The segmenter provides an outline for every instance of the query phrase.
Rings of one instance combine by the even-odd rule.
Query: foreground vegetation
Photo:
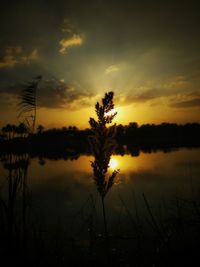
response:
[[[125,266],[139,266],[143,267],[158,266],[191,266],[191,262],[196,261],[197,266],[200,262],[199,257],[200,233],[200,200],[195,195],[193,199],[187,199],[177,196],[165,203],[161,199],[157,207],[152,207],[151,203],[146,195],[140,195],[130,192],[130,198],[132,195],[132,205],[127,205],[124,196],[119,196],[118,201],[119,212],[117,216],[113,219],[109,216],[106,238],[104,232],[101,221],[101,211],[95,195],[88,195],[79,210],[74,210],[73,216],[69,216],[63,205],[63,219],[54,224],[50,221],[42,220],[43,216],[37,213],[37,204],[33,202],[29,188],[20,185],[26,177],[22,175],[19,181],[15,175],[9,181],[9,185],[14,187],[7,200],[1,198],[0,207],[0,232],[1,266],[10,266],[14,264],[22,266]],[[18,162],[21,171],[25,169],[25,164]]]

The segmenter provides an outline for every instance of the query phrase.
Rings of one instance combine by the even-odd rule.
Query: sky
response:
[[[177,123],[200,122],[200,27],[200,19],[198,5],[198,1],[128,0],[59,0],[55,1],[39,0],[17,0],[1,2],[0,17],[0,126],[10,123],[19,123],[17,104],[20,101],[18,97],[22,89],[22,85],[33,80],[38,75],[42,75],[42,81],[39,86],[37,94],[37,124],[42,124],[46,127],[58,127],[75,125],[81,128],[89,127],[89,117],[95,117],[94,104],[104,96],[105,92],[113,91],[115,95],[114,102],[118,113],[115,120],[116,123],[127,124],[131,122],[139,122],[137,124],[170,122]]]

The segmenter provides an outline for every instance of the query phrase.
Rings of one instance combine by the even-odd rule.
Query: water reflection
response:
[[[82,156],[75,160],[54,160],[44,159],[46,163],[41,165],[36,157],[32,159],[27,155],[18,156],[8,155],[2,159],[0,167],[1,203],[0,207],[1,245],[4,254],[7,246],[13,247],[14,255],[23,252],[23,235],[29,246],[25,245],[29,259],[38,258],[48,266],[53,259],[55,264],[67,264],[69,258],[74,258],[73,251],[79,251],[81,260],[86,256],[86,250],[90,257],[97,257],[96,249],[100,244],[103,233],[101,203],[95,185],[92,180],[92,175],[90,162],[94,159],[90,156]],[[182,254],[186,255],[186,250],[191,250],[198,240],[200,231],[198,226],[200,186],[200,149],[184,149],[167,153],[160,152],[148,154],[142,152],[139,157],[112,155],[111,160],[117,163],[116,168],[121,169],[110,192],[107,196],[106,201],[108,228],[111,243],[111,247],[116,255],[117,259],[121,258],[125,261],[134,263],[141,253],[147,261],[153,263],[150,254],[154,255],[156,247],[163,253],[168,253],[162,239],[153,224],[143,198],[144,193],[154,218],[165,234],[171,245],[176,252],[180,242],[178,238],[182,237],[185,250],[181,248]],[[134,254],[134,259],[124,259],[119,251],[123,251],[130,255]],[[54,251],[57,261],[51,255],[50,251]],[[112,172],[111,163],[108,172]],[[150,266],[145,263],[141,266]],[[128,251],[131,246],[132,252]]]
[[[30,163],[29,155],[26,154],[18,156],[16,155],[8,154],[1,159],[3,163],[3,167],[7,173],[4,182],[3,191],[2,189],[0,193],[1,223],[1,227],[3,240],[5,240],[5,244],[4,248],[6,257],[5,260],[13,257],[19,253],[26,255],[27,242],[27,217],[28,205],[27,207],[28,199],[28,167]],[[24,256],[22,260],[25,260]]]

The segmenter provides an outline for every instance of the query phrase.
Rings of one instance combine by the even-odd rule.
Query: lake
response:
[[[27,234],[30,230],[31,240],[37,238],[42,239],[40,246],[45,246],[50,241],[52,250],[62,250],[66,240],[75,240],[77,245],[85,250],[89,247],[92,236],[103,238],[104,234],[104,227],[100,197],[93,179],[91,164],[93,157],[83,155],[75,160],[55,160],[31,158],[27,155],[21,156],[29,160],[29,165],[22,170],[14,165],[10,166],[5,164],[10,161],[15,162],[21,158],[12,155],[4,158],[0,166],[0,174],[1,212],[2,229],[6,228],[7,220],[11,219],[9,231],[12,231],[12,238],[17,239],[19,230],[22,224],[26,224]],[[105,198],[106,215],[109,237],[134,238],[138,235],[138,226],[145,224],[144,228],[152,237],[156,226],[172,215],[177,215],[180,211],[185,217],[193,211],[190,201],[198,201],[200,189],[200,149],[190,149],[185,148],[168,152],[159,151],[151,153],[141,153],[137,156],[125,155],[113,155],[109,172],[111,173],[113,168],[120,169],[112,187]],[[3,206],[7,206],[9,217],[4,215]]]

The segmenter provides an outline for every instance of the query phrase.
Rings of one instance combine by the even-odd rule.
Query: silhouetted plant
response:
[[[31,82],[30,82],[26,85],[25,86],[21,93],[19,97],[20,99],[20,101],[18,105],[19,107],[19,113],[18,117],[20,117],[25,114],[29,114],[29,115],[25,117],[25,121],[31,133],[32,132],[33,133],[35,129],[36,118],[37,104],[37,89],[40,82],[42,78],[42,76],[38,76]],[[31,123],[30,121],[29,119],[31,119]]]
[[[3,208],[3,214],[4,214],[3,218],[5,222],[5,233],[7,241],[7,250],[10,256],[18,246],[17,249],[23,249],[23,254],[26,255],[27,229],[27,221],[26,223],[27,215],[27,195],[28,191],[27,182],[27,178],[28,168],[30,163],[28,155],[26,154],[18,156],[19,155],[14,155],[10,153],[4,160],[3,168],[8,171],[7,198],[5,199],[0,196],[0,203]],[[17,196],[22,199],[22,212],[18,212],[17,201]]]
[[[112,122],[117,113],[113,112],[114,108],[113,98],[114,94],[113,91],[105,94],[104,98],[102,99],[102,103],[97,102],[95,106],[95,110],[97,115],[98,120],[97,121],[93,118],[90,118],[89,122],[93,133],[89,139],[94,156],[95,160],[91,163],[92,169],[93,167],[94,180],[97,186],[97,188],[102,200],[102,204],[104,220],[105,232],[106,237],[108,237],[106,218],[105,211],[104,199],[108,192],[111,188],[114,182],[114,180],[119,170],[115,170],[109,175],[107,174],[109,166],[110,159],[116,145],[115,136],[116,130],[116,126],[115,124],[108,128],[107,129],[107,124],[113,123]]]

